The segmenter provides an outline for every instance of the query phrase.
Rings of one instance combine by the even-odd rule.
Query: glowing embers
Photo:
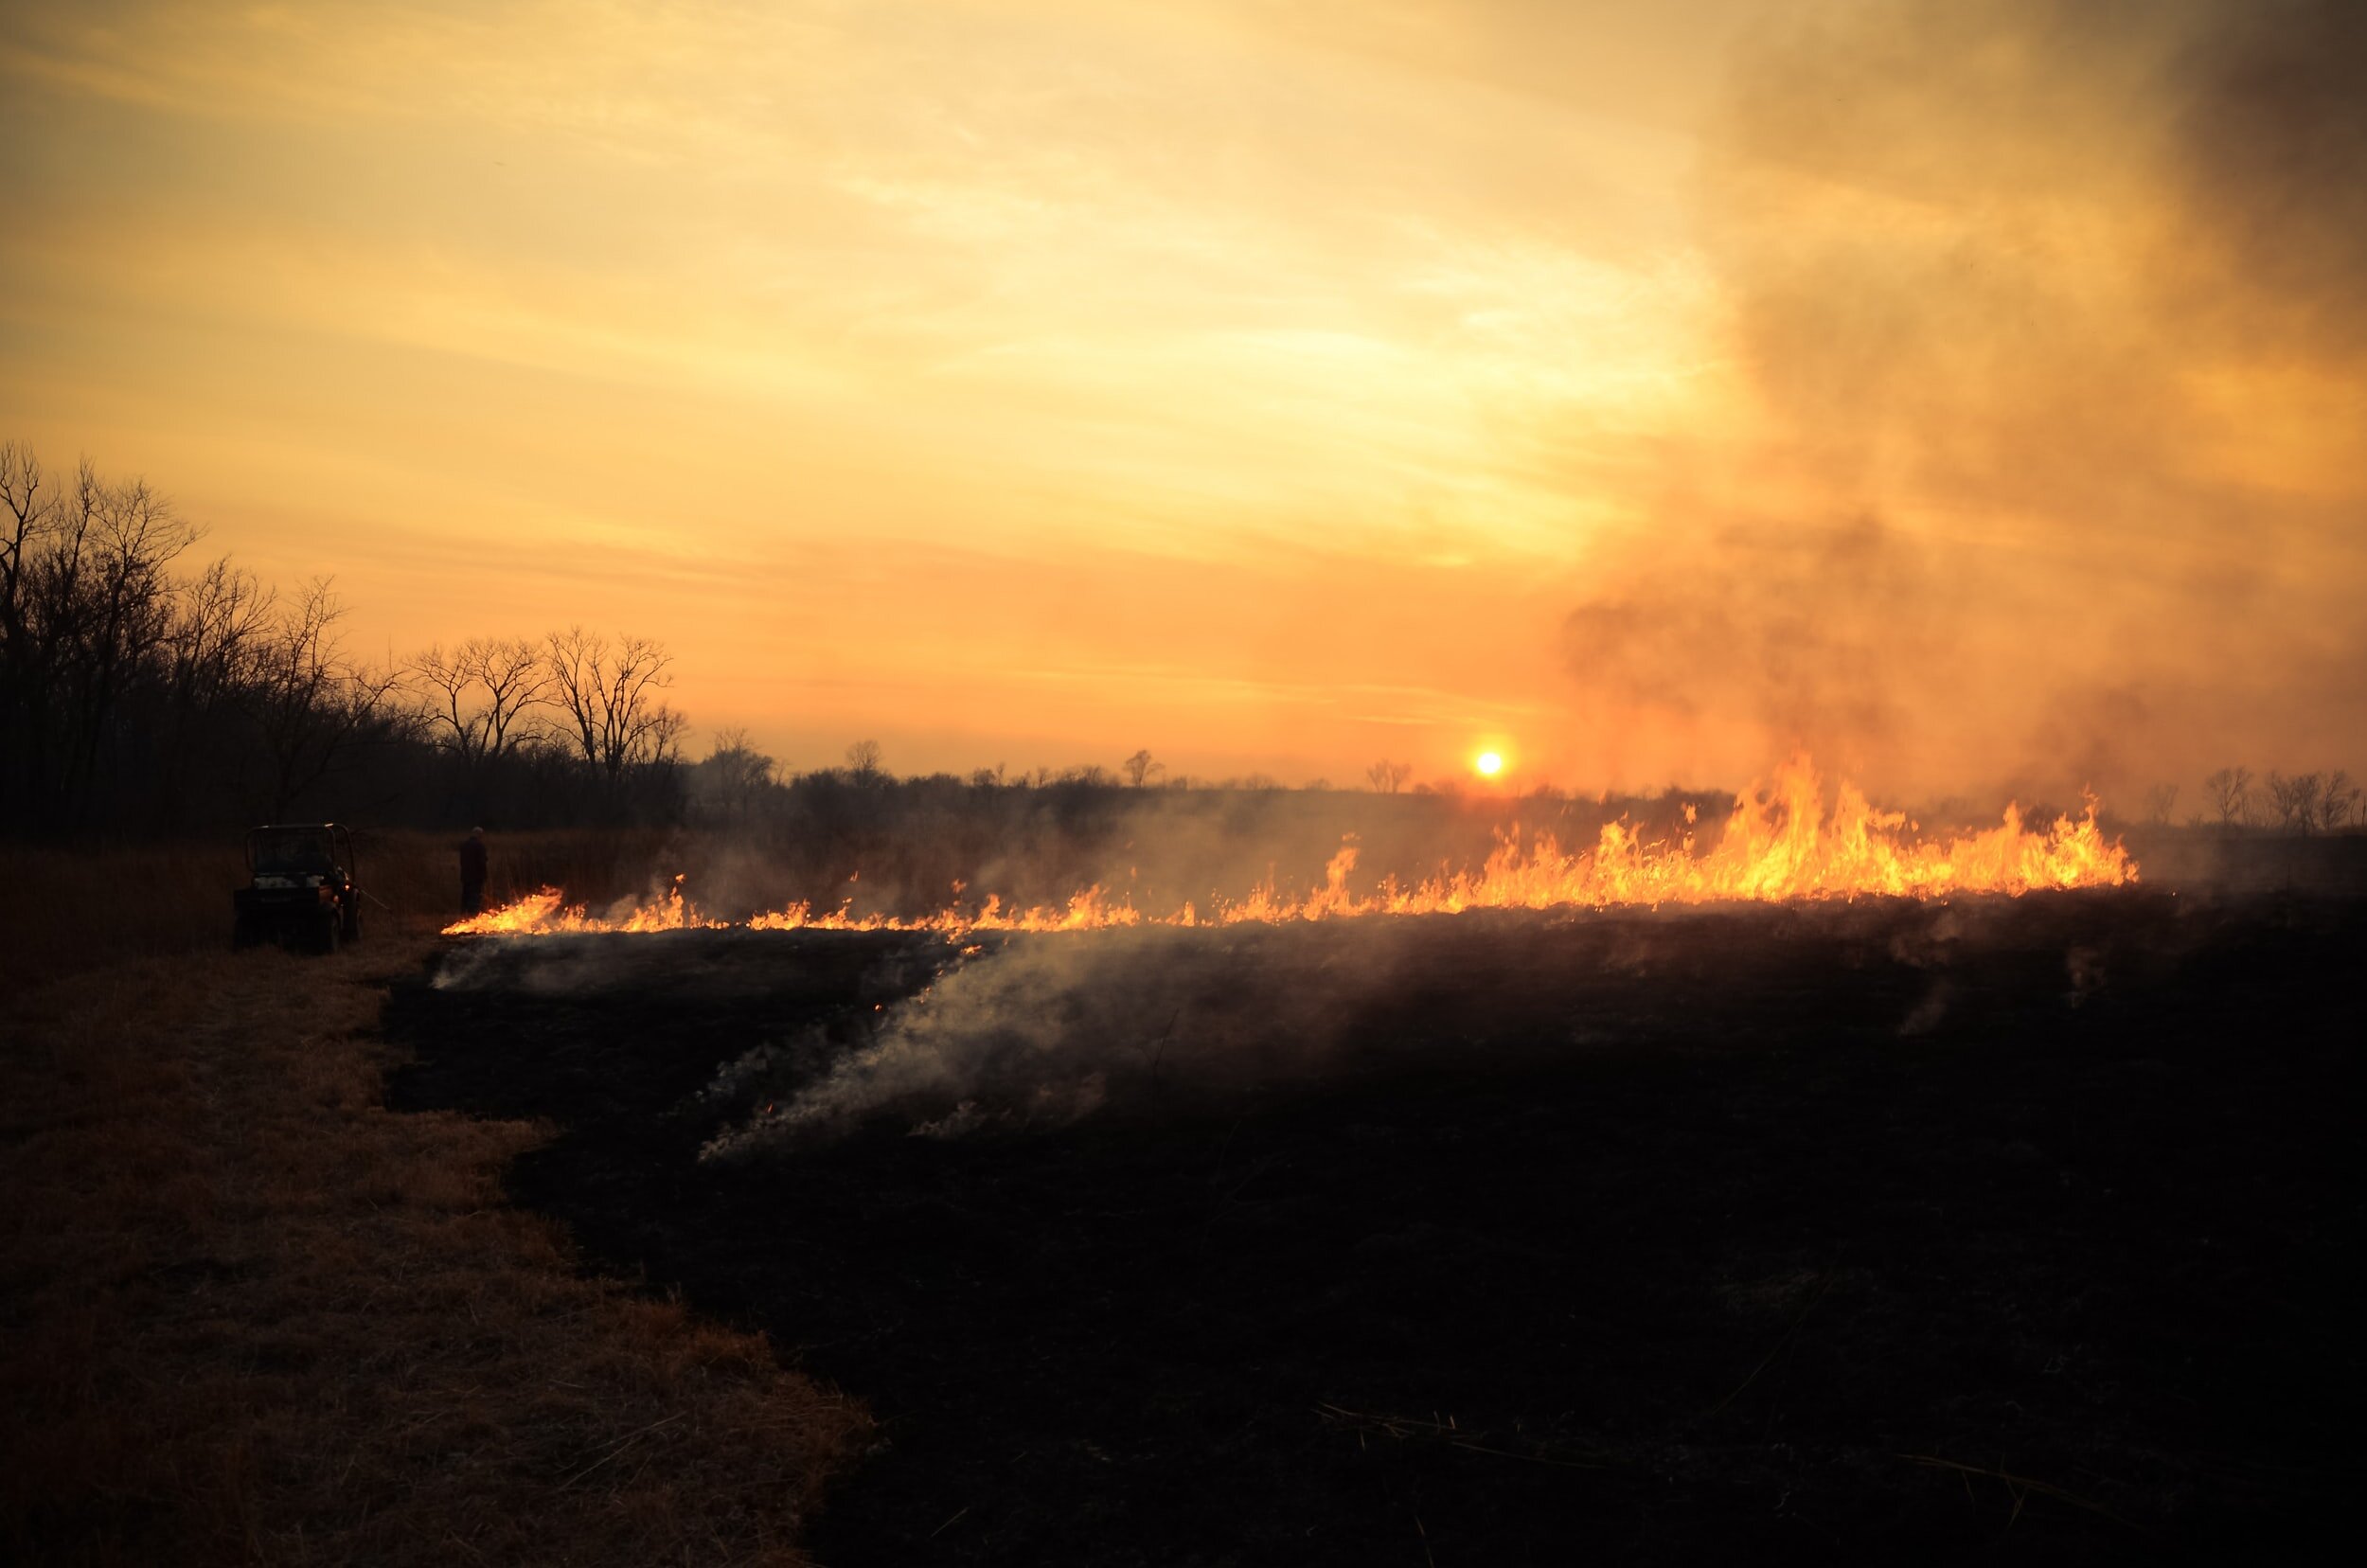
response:
[[[1323,885],[1305,894],[1284,893],[1270,882],[1237,899],[1154,915],[1091,886],[1059,906],[1007,908],[995,897],[913,919],[792,906],[739,922],[755,930],[981,931],[1059,932],[1151,924],[1187,926],[1450,913],[1468,910],[1991,894],[2123,885],[2137,881],[2138,869],[2118,841],[2105,841],[2091,797],[2080,818],[2061,817],[2043,830],[2029,829],[2013,805],[1993,829],[1925,841],[1900,812],[1876,810],[1856,787],[1843,782],[1827,809],[1820,780],[1806,757],[1779,769],[1771,786],[1740,795],[1716,845],[1698,854],[1690,832],[1674,844],[1646,844],[1625,821],[1607,824],[1591,848],[1565,850],[1553,835],[1507,829],[1481,868],[1440,873],[1410,886],[1387,877],[1364,894],[1349,888],[1359,850],[1349,842],[1329,861]],[[679,877],[662,899],[609,917],[591,917],[551,888],[446,929],[449,934],[490,935],[667,931],[735,924],[703,916],[684,897]]]

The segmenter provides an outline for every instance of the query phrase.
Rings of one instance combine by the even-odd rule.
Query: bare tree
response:
[[[549,702],[555,676],[543,647],[526,638],[472,638],[449,653],[438,644],[414,658],[408,673],[430,699],[429,719],[441,743],[472,768],[506,756],[530,733],[525,720],[531,710]]]
[[[6,536],[0,536],[0,650],[15,653],[29,641],[29,631],[26,619],[25,574],[57,526],[55,496],[44,494],[46,479],[37,455],[27,446],[12,442],[0,444],[0,503],[8,514],[0,523]]]
[[[270,766],[268,815],[282,818],[300,797],[370,744],[400,736],[404,721],[392,699],[401,686],[401,672],[346,662],[334,628],[345,613],[327,578],[316,579],[263,633],[243,698]]]
[[[1165,764],[1155,760],[1148,748],[1142,748],[1122,761],[1121,773],[1130,787],[1141,789],[1152,778],[1166,772]]]
[[[2349,826],[2357,812],[2362,794],[2360,788],[2350,783],[2347,771],[2337,769],[2327,775],[2319,807],[2319,819],[2323,830],[2330,834]]]
[[[1007,763],[999,762],[991,768],[981,767],[972,770],[969,776],[970,786],[977,789],[999,788],[1005,784]]]
[[[2177,784],[2164,782],[2153,785],[2145,792],[2147,821],[2158,826],[2167,824],[2180,788]]]
[[[2225,767],[2212,774],[2204,781],[2204,787],[2222,828],[2229,828],[2247,817],[2249,810],[2252,776],[2246,767]]]
[[[201,805],[209,776],[219,790],[234,790],[244,769],[244,726],[233,722],[257,673],[277,596],[222,559],[180,586],[166,640],[158,705],[151,721],[155,733],[153,819],[163,826],[180,827]]]
[[[620,785],[631,768],[674,762],[686,718],[666,704],[661,694],[671,686],[671,655],[655,640],[627,635],[614,641],[575,627],[547,638],[550,701],[561,710],[565,726],[559,731],[577,749],[588,768],[614,787]]]
[[[251,574],[232,568],[226,559],[215,561],[179,590],[177,609],[166,639],[169,654],[170,686],[177,696],[175,705],[200,711],[212,707],[226,696],[251,666],[257,645],[276,602],[276,594],[260,586]]]
[[[2266,781],[2272,808],[2276,812],[2280,828],[2305,835],[2314,830],[2318,824],[2320,805],[2323,794],[2324,781],[2320,775],[2313,773],[2287,777],[2271,769]]]
[[[852,743],[845,749],[845,757],[850,774],[856,782],[868,785],[879,781],[881,775],[882,750],[876,739],[863,739]]]
[[[1411,778],[1414,771],[1410,763],[1397,762],[1383,758],[1369,766],[1365,771],[1365,775],[1373,789],[1378,793],[1392,794],[1398,793]]]
[[[173,620],[176,590],[167,569],[201,534],[142,480],[112,485],[85,459],[70,483],[52,491],[38,457],[23,445],[0,445],[0,753],[7,760],[0,787],[47,821],[78,820],[90,811],[99,757],[118,706],[136,685],[154,676]]]
[[[734,823],[745,822],[756,812],[765,794],[775,782],[776,763],[773,757],[756,750],[745,728],[729,728],[716,733],[710,754],[691,770],[690,797],[706,814]]]
[[[475,678],[465,650],[450,654],[437,643],[413,657],[407,672],[427,702],[426,717],[438,743],[472,766],[482,754],[488,717],[475,698]]]

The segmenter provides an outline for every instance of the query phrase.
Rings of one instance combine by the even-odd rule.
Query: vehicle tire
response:
[[[315,951],[322,954],[334,954],[339,945],[340,921],[338,917],[333,911],[321,917],[314,944]]]
[[[341,935],[343,942],[349,943],[359,940],[362,935],[362,912],[358,891],[345,904],[342,922]]]

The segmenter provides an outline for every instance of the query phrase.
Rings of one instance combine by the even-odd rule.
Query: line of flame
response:
[[[1592,850],[1566,851],[1550,833],[1523,842],[1518,828],[1505,831],[1481,869],[1445,872],[1408,887],[1389,878],[1368,895],[1347,889],[1359,852],[1351,840],[1327,864],[1325,885],[1303,895],[1284,894],[1270,882],[1203,913],[1188,903],[1167,915],[1148,915],[1096,884],[1060,905],[1010,908],[993,896],[972,910],[953,907],[915,918],[854,915],[846,908],[818,913],[803,902],[738,922],[705,917],[685,898],[679,876],[664,896],[623,916],[594,917],[551,887],[445,928],[447,935],[534,935],[721,929],[737,924],[757,931],[1056,932],[1145,925],[1193,926],[1578,906],[2000,894],[2120,885],[2137,881],[2138,868],[2119,842],[2104,840],[2091,795],[2081,817],[2062,816],[2043,831],[2028,829],[2012,804],[1995,829],[1931,842],[1913,841],[1904,813],[1875,810],[1854,785],[1842,783],[1828,812],[1815,771],[1804,757],[1778,771],[1771,788],[1740,795],[1717,847],[1697,857],[1690,834],[1676,845],[1645,845],[1625,821],[1606,825]]]

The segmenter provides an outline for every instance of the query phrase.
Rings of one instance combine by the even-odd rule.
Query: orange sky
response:
[[[1437,776],[1497,743],[1521,775],[1591,786],[1745,776],[1794,741],[1917,787],[2019,774],[2065,733],[2120,724],[2145,759],[2081,756],[2065,768],[2176,776],[2220,746],[2260,765],[2348,761],[2297,754],[2358,710],[2297,693],[2358,650],[2359,385],[2355,356],[2258,352],[2233,338],[2145,348],[2098,327],[2153,312],[2162,180],[2110,94],[1980,41],[1900,102],[1850,87],[1845,138],[1767,90],[1812,57],[1861,84],[1924,48],[1860,6],[1805,8],[1788,32],[1747,5],[1203,3],[1159,8],[987,2],[925,5],[73,5],[0,12],[0,167],[12,199],[0,243],[0,433],[157,482],[239,561],[281,583],[334,573],[358,652],[581,623],[662,638],[697,737],[734,724],[800,769],[877,736],[895,770],[1105,763],[1147,744],[1179,773],[1353,780],[1383,755]],[[2044,297],[1988,301],[2090,357],[2070,385],[1928,316],[1930,301],[2043,253]],[[2287,660],[2295,690],[2203,678],[2148,627],[2210,611],[2269,628],[2243,656]],[[2089,412],[2170,382],[2177,413],[2059,463],[2057,403]],[[1865,512],[1912,557],[1910,590],[1819,553]],[[1827,362],[1884,278],[1911,300],[1866,363]],[[1795,674],[1785,616],[1737,590],[1736,571],[1793,583],[1815,628]],[[2216,598],[2237,529],[2263,580],[2233,609]],[[1908,687],[1867,698],[1853,675],[1893,662]],[[2150,564],[2065,556],[2065,529]],[[2131,462],[2163,472],[2135,488],[2078,473]],[[1872,235],[1874,287],[1835,264]],[[1882,658],[1936,624],[1948,646]],[[2000,126],[2000,92],[2033,116]]]

